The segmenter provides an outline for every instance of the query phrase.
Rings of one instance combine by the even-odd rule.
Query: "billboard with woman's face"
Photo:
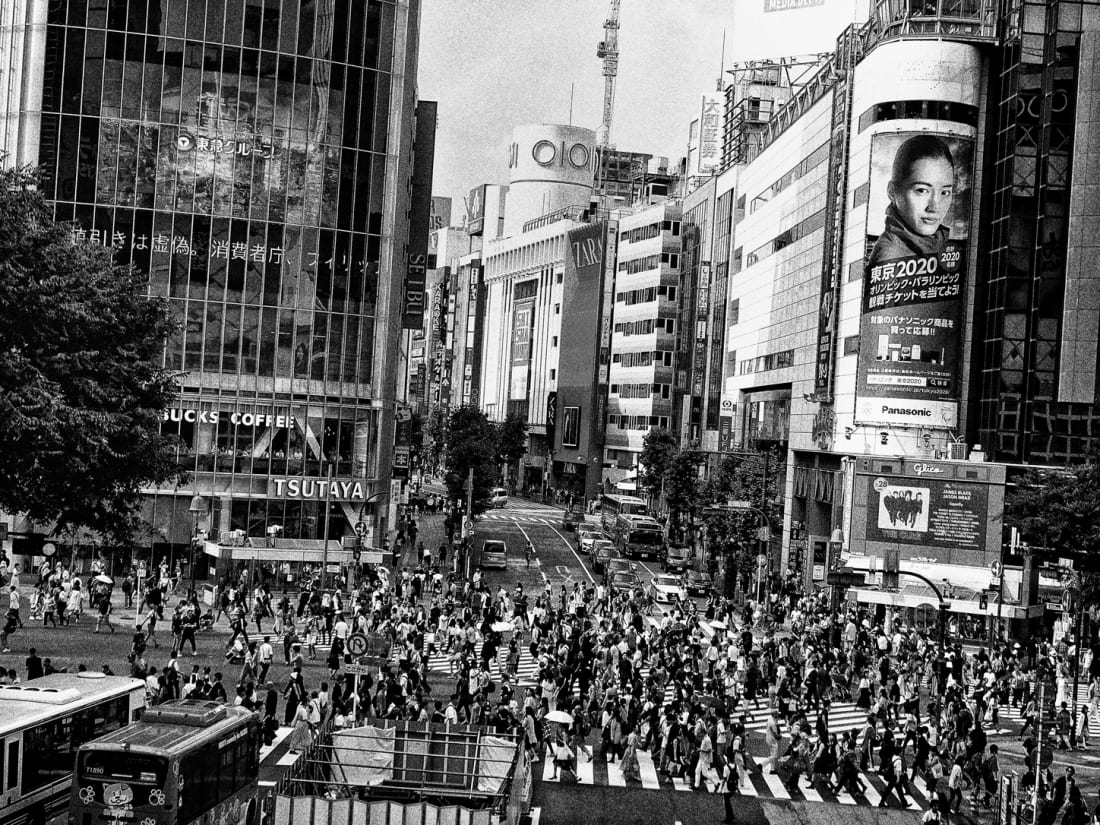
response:
[[[855,421],[860,424],[952,428],[957,425],[958,389],[973,171],[973,138],[924,132],[900,132],[873,135],[871,150],[871,178],[868,199],[868,230],[857,377]]]

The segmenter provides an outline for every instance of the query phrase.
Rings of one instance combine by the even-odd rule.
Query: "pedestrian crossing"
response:
[[[859,779],[863,789],[856,797],[843,790],[832,790],[822,783],[810,784],[805,776],[799,778],[797,785],[785,785],[779,775],[766,771],[753,770],[748,772],[738,790],[742,796],[765,799],[837,804],[852,806],[877,806],[885,799],[888,806],[897,809],[904,807],[912,811],[925,811],[936,801],[929,797],[924,781],[909,782],[904,806],[894,791],[886,794],[886,783],[877,773],[859,772]],[[699,793],[703,792],[714,793],[722,790],[718,777],[712,772],[710,776],[701,778],[699,787],[694,787],[694,776],[671,776],[658,770],[657,756],[647,751],[637,750],[639,773],[638,778],[625,778],[619,762],[608,763],[603,757],[582,752],[576,758],[576,781],[581,785]],[[562,783],[563,776],[548,752],[533,770],[543,783]]]
[[[561,515],[555,516],[547,510],[540,513],[526,513],[518,511],[501,510],[482,514],[479,518],[479,521],[546,525],[561,529]]]
[[[829,711],[829,728],[835,732],[861,727],[866,721],[867,711],[856,707],[854,702],[834,702]],[[770,717],[770,710],[766,695],[757,702],[742,702],[733,715],[737,719],[744,717],[746,730],[752,732],[763,732]],[[519,649],[519,659],[512,682],[516,684],[537,685],[541,670],[538,661],[532,658],[528,646],[520,644]],[[428,658],[428,671],[438,674],[457,675],[457,663],[452,663],[450,655],[437,648]],[[504,646],[498,652],[496,659],[490,663],[489,673],[492,680],[499,683],[503,674],[509,650]],[[675,685],[671,682],[665,686],[664,700],[665,704],[671,703],[675,697]],[[807,710],[807,719],[812,728],[817,724],[817,709]],[[639,670],[643,682],[649,675],[649,667],[644,663]],[[394,665],[401,651],[394,649]],[[657,625],[657,619],[647,616],[649,622]],[[575,683],[574,691],[578,690]]]

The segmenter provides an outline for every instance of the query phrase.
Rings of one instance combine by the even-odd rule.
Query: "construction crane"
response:
[[[614,147],[610,139],[619,53],[618,38],[620,0],[611,0],[609,13],[604,25],[604,40],[598,44],[596,55],[603,60],[603,73],[605,80],[602,121],[597,134],[597,145],[600,150]]]

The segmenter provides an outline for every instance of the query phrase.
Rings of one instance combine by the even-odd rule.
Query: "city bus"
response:
[[[656,520],[648,517],[625,515],[617,518],[614,529],[613,542],[620,555],[625,558],[641,558],[658,559],[661,555],[664,539],[662,527]]]
[[[142,680],[93,672],[51,674],[19,684],[0,686],[0,824],[7,825],[37,824],[58,825],[68,822],[69,799],[74,760],[77,748],[93,738],[126,727],[139,718],[145,707],[145,685]]]
[[[608,537],[612,537],[614,527],[619,516],[630,515],[646,515],[647,509],[645,502],[638,497],[615,494],[603,494],[600,499],[601,525],[604,532]]]
[[[256,825],[258,819],[257,787],[261,733],[255,714],[243,708],[202,700],[173,700],[147,709],[137,723],[83,745],[77,755],[70,802],[74,825],[98,825],[105,822],[143,823],[147,825],[187,825],[210,822],[229,825]]]

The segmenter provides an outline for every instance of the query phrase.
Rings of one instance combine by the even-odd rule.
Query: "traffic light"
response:
[[[987,610],[988,606],[988,594],[984,593],[984,592],[979,594],[979,609],[983,611],[983,612]]]

